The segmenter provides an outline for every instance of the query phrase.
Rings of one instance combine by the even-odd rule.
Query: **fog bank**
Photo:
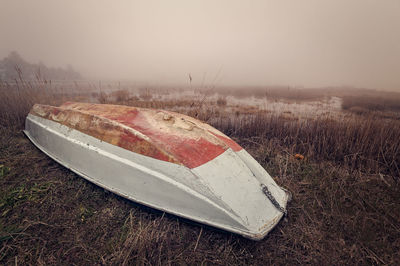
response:
[[[219,0],[189,1],[180,0],[162,1],[143,1],[123,0],[115,1],[93,0],[78,1],[38,0],[34,1],[24,0],[12,1],[0,0],[0,58],[15,50],[30,62],[42,61],[49,66],[65,66],[69,64],[90,79],[109,79],[132,80],[160,84],[189,84],[189,72],[194,85],[204,84],[219,85],[282,85],[311,87],[344,85],[371,88],[400,89],[400,1],[396,0],[314,0],[292,1],[281,0],[249,1]]]

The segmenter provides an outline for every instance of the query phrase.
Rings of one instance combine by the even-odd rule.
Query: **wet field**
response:
[[[293,96],[290,91],[285,93],[258,91],[238,95],[222,91],[185,89],[136,87],[115,83],[113,88],[105,83],[90,86],[71,83],[66,87],[46,84],[21,84],[14,86],[0,85],[0,264],[82,264],[202,264],[338,264],[399,264],[400,232],[398,224],[400,211],[399,195],[400,191],[400,124],[396,104],[387,109],[370,104],[370,96],[377,102],[389,102],[397,96],[391,95],[383,98],[352,92],[358,100],[349,102],[344,93],[310,92]],[[58,164],[34,147],[22,133],[25,118],[34,103],[58,105],[66,101],[76,101],[126,105],[177,111],[205,121],[231,137],[250,153],[271,175],[278,184],[292,192],[293,199],[288,206],[288,219],[280,222],[262,241],[251,241],[236,235],[198,224],[133,203],[90,183]]]

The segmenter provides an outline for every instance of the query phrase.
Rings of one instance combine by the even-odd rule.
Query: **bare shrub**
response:
[[[135,95],[131,97],[130,96],[129,101],[134,101],[132,102],[139,101],[140,100],[138,96]]]
[[[107,93],[103,92],[100,92],[98,95],[98,102],[102,104],[108,103],[108,97]]]
[[[145,101],[148,101],[152,99],[152,96],[149,89],[147,88],[143,88],[145,89],[141,89],[139,92],[139,98]]]
[[[129,98],[130,95],[128,90],[116,90],[118,91],[113,91],[111,94],[112,97],[114,97],[116,102],[126,102]]]
[[[225,106],[227,105],[227,101],[225,97],[220,97],[216,100],[218,101],[216,102],[218,106]]]

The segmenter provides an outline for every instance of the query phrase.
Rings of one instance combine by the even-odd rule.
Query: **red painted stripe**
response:
[[[217,157],[225,151],[224,147],[209,141],[202,137],[195,139],[188,138],[183,135],[169,134],[166,132],[161,132],[158,128],[154,128],[145,118],[145,117],[138,112],[134,114],[130,113],[116,117],[112,115],[106,115],[111,119],[115,120],[140,132],[150,138],[153,143],[167,152],[177,159],[181,163],[189,168],[195,168]],[[153,158],[161,160],[165,160],[162,155],[158,156],[154,153]]]
[[[117,127],[113,128],[119,130],[119,139],[117,145],[121,147],[156,159],[177,163],[181,163],[189,168],[194,168],[208,162],[223,153],[226,149],[230,148],[234,151],[239,151],[243,148],[228,137],[219,132],[215,129],[211,131],[203,126],[202,122],[196,120],[191,118],[190,121],[197,125],[196,131],[187,130],[173,126],[174,121],[167,119],[166,121],[156,118],[159,111],[152,109],[144,109],[124,106],[97,104],[71,103],[69,102],[59,107],[62,109],[81,111],[99,117],[103,117],[115,121],[131,128],[139,132],[148,137],[150,141],[145,140]],[[190,120],[185,116],[171,112],[165,112],[174,117],[175,121],[179,119]],[[159,129],[166,128],[165,131]],[[219,141],[215,140],[214,135]],[[197,136],[195,132],[199,132]]]

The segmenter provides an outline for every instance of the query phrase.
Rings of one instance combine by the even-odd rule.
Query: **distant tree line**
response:
[[[0,60],[0,80],[7,81],[12,81],[21,77],[25,80],[43,79],[46,80],[79,80],[83,77],[70,66],[68,66],[65,68],[58,67],[56,68],[52,67],[48,67],[41,62],[37,64],[33,64],[26,61],[16,52],[14,51],[2,60]]]

